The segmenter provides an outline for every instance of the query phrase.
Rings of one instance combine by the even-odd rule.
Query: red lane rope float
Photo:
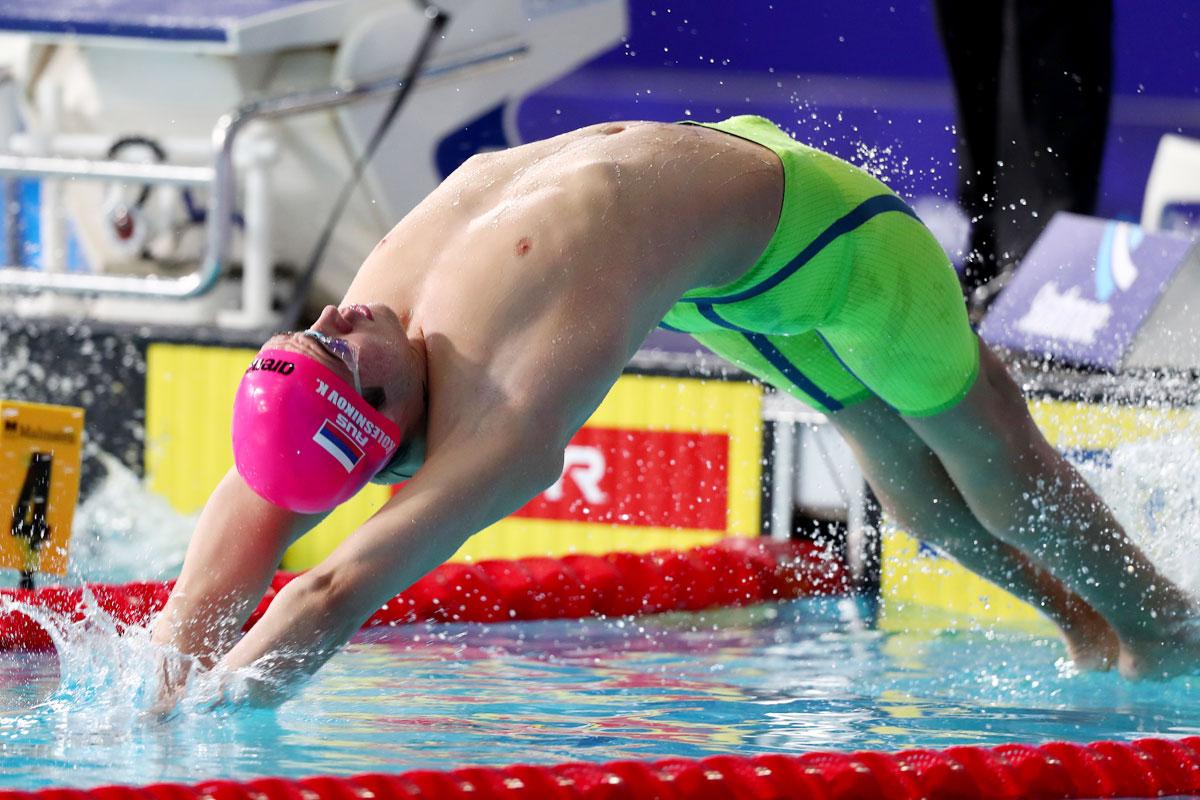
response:
[[[393,775],[367,774],[346,778],[321,776],[296,780],[272,778],[244,782],[208,781],[193,785],[159,784],[142,787],[105,787],[89,790],[50,789],[33,792],[0,791],[0,800],[374,800],[680,800],[917,800],[1011,800],[1031,798],[1148,798],[1200,792],[1200,736],[1176,741],[1150,738],[1129,742],[1100,742],[1083,745],[1061,742],[1033,746],[1012,744],[991,748],[963,746],[940,750],[910,750],[892,754],[877,752],[819,752],[797,755],[770,754],[747,757],[724,755],[698,759],[670,758],[651,762],[571,763],[549,766],[473,767],[444,772],[422,770]]]
[[[846,568],[821,548],[809,542],[777,542],[762,538],[729,538],[714,545],[683,551],[657,551],[643,554],[615,553],[602,556],[574,555],[561,558],[531,558],[443,564],[389,602],[369,619],[365,627],[423,622],[487,622],[691,611],[847,591]],[[120,585],[95,584],[87,587],[99,608],[122,625],[143,625],[164,605],[173,583],[145,582]],[[0,598],[79,620],[86,613],[85,587],[47,587],[39,590],[0,590]],[[51,648],[50,636],[27,615],[7,604],[0,603],[0,650]],[[246,626],[259,620],[278,591],[296,575],[279,572]]]

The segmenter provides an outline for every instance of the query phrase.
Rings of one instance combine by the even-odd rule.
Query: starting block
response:
[[[0,400],[0,509],[6,510],[7,535],[0,535],[0,567],[21,570],[23,587],[31,587],[34,572],[65,575],[74,511],[79,491],[84,413],[82,408]]]
[[[1132,223],[1061,212],[1054,217],[990,309],[981,326],[980,335],[986,342],[1035,355],[1045,355],[1064,363],[1115,372],[1127,369],[1194,369],[1200,366],[1200,318],[1194,310],[1200,303],[1200,248],[1195,240],[1179,233],[1149,232]]]

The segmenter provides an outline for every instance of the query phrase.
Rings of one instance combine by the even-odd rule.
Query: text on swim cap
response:
[[[340,393],[318,378],[316,392],[327,400],[340,412],[336,423],[361,446],[365,446],[372,438],[390,455],[396,447],[396,442],[377,425],[358,409],[354,402]]]
[[[276,372],[282,375],[289,375],[294,371],[295,367],[294,363],[282,359],[268,358],[255,358],[248,367],[247,372],[262,371]]]

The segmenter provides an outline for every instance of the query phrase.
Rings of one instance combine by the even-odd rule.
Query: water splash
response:
[[[54,646],[58,673],[57,687],[24,712],[33,712],[45,723],[47,716],[60,731],[110,731],[132,727],[152,688],[152,671],[145,668],[153,654],[148,628],[124,626],[101,610],[91,592],[85,589],[80,618],[0,597],[0,613],[18,613],[27,616],[48,634]],[[8,738],[30,724],[24,713],[0,717],[0,740]]]
[[[1105,459],[1089,458],[1075,461],[1077,468],[1111,507],[1131,538],[1168,577],[1195,595],[1200,597],[1200,562],[1193,558],[1180,558],[1181,554],[1194,551],[1200,536],[1200,489],[1190,477],[1200,472],[1200,431],[1183,429],[1116,446]]]
[[[152,641],[154,619],[145,625],[126,625],[105,612],[89,589],[85,588],[75,613],[54,611],[0,596],[0,613],[23,613],[48,634],[52,642],[58,675],[56,686],[23,710],[39,718],[42,725],[49,723],[62,731],[104,731],[126,735],[137,728],[210,712],[228,714],[246,703],[250,681],[265,679],[261,672],[253,668],[230,673],[205,670],[197,659]],[[0,715],[0,741],[29,725],[28,714]],[[173,683],[186,684],[169,708],[162,707],[162,677],[169,669]]]
[[[62,614],[0,598],[0,613],[23,612],[51,636],[54,653],[2,655],[0,663],[0,752],[16,754],[3,770],[6,776],[28,773],[33,786],[111,783],[118,772],[124,777],[117,782],[151,782],[179,776],[180,763],[193,779],[219,774],[223,763],[234,760],[252,764],[266,755],[255,739],[270,719],[262,713],[239,712],[233,725],[232,707],[214,707],[211,688],[202,681],[191,681],[170,716],[152,710],[158,695],[159,665],[167,658],[177,665],[189,659],[151,642],[152,626],[125,626],[104,613],[86,590],[79,614]],[[198,673],[194,665],[184,664],[183,670]],[[42,764],[59,765],[48,773]]]
[[[75,515],[68,570],[71,579],[83,582],[125,582],[135,580],[164,580],[172,578],[180,571],[187,545],[198,515],[181,516],[159,495],[150,491],[138,477],[118,459],[106,453],[98,453],[97,457],[106,469],[106,476],[78,508]]]

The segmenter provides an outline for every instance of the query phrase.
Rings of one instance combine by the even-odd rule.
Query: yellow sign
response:
[[[4,512],[5,533],[0,534],[0,566],[28,572],[42,572],[61,575],[66,573],[68,546],[79,488],[84,412],[79,408],[0,400],[0,507]]]
[[[756,384],[739,381],[711,381],[689,378],[622,375],[568,447],[561,479],[523,509],[472,536],[455,556],[460,559],[514,558],[533,555],[599,554],[616,551],[643,552],[656,549],[685,549],[709,544],[729,536],[758,536],[761,531],[762,388]]]

